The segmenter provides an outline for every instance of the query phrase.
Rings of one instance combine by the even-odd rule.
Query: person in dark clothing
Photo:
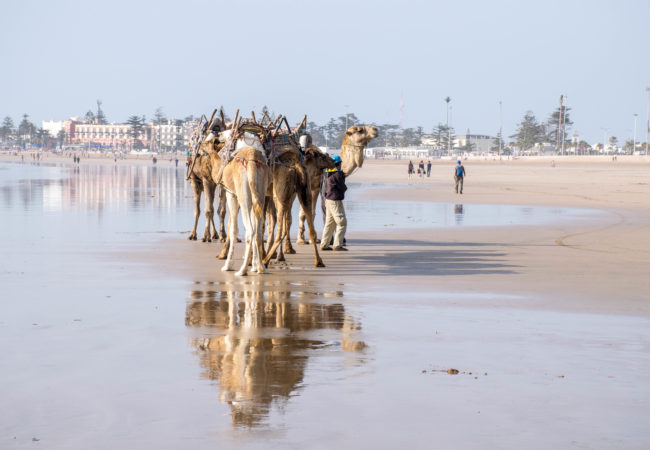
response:
[[[420,160],[418,168],[418,173],[420,177],[423,177],[425,172],[425,168],[424,161],[422,160]]]
[[[411,179],[414,172],[414,167],[412,161],[409,161],[408,168],[408,177],[409,181]]]
[[[460,160],[458,160],[454,170],[455,186],[456,192],[458,195],[459,191],[459,187],[460,189],[460,194],[464,193],[463,192],[463,186],[464,176],[466,175],[465,170],[463,165],[462,165]]]
[[[431,170],[432,164],[430,160],[428,160],[426,168],[427,170],[427,177],[430,177]]]
[[[325,223],[321,240],[321,250],[333,250],[329,244],[334,233],[333,251],[348,251],[343,245],[347,225],[347,221],[342,201],[347,187],[345,183],[345,176],[341,169],[341,159],[337,154],[333,158],[336,168],[327,170],[326,180],[324,180],[326,216]]]

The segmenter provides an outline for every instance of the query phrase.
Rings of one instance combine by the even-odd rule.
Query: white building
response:
[[[420,159],[439,158],[442,151],[429,146],[413,146],[411,147],[369,147],[364,149],[364,157],[368,158],[383,159],[407,159],[409,158]]]
[[[468,140],[472,147],[472,153],[477,154],[486,154],[492,152],[491,148],[495,146],[496,137],[487,135],[465,134],[457,134],[453,136],[454,140],[453,141],[454,147],[461,148],[466,147]]]
[[[41,126],[44,130],[48,131],[51,136],[53,137],[57,137],[58,133],[62,130],[64,129],[64,122],[62,121],[58,121],[50,120],[48,121],[42,121],[42,126]]]

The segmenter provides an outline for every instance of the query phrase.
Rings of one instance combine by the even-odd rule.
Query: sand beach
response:
[[[6,228],[0,241],[3,257],[0,279],[4,290],[0,319],[3,412],[0,416],[0,448],[333,448],[648,448],[650,436],[650,159],[643,157],[567,157],[463,161],[467,172],[464,195],[453,192],[453,160],[434,160],[431,177],[407,179],[407,161],[368,160],[348,181],[348,253],[323,252],[326,268],[315,269],[310,246],[298,246],[285,264],[270,265],[268,274],[239,278],[220,269],[223,262],[214,258],[223,244],[187,241],[192,221],[192,194],[181,167],[160,158],[158,162],[85,158],[75,168],[70,159],[48,156],[37,162],[7,154],[0,156],[1,205]]]

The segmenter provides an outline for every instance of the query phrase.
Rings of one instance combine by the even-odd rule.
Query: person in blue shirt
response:
[[[465,167],[461,164],[461,160],[458,160],[454,170],[455,188],[457,194],[463,194],[463,186],[464,176],[466,176]],[[460,188],[460,193],[459,191]]]

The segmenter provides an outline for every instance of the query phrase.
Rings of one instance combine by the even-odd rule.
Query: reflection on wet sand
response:
[[[309,290],[309,286],[294,286],[290,283],[276,282],[229,282],[207,285],[205,289],[191,290],[186,310],[186,326],[191,327],[206,327],[205,336],[190,338],[191,344],[199,356],[204,378],[218,380],[220,401],[230,404],[233,426],[253,427],[261,425],[269,414],[273,403],[282,404],[303,387],[303,378],[309,357],[324,349],[355,353],[365,349],[365,343],[359,339],[361,324],[347,313],[343,304],[330,302],[343,296],[343,291],[320,292]],[[358,362],[363,362],[362,353],[358,353]],[[215,337],[215,328],[220,335]]]
[[[456,225],[462,225],[464,216],[464,209],[463,204],[455,204],[454,209],[455,217],[455,221]]]
[[[71,168],[51,165],[33,166],[10,166],[11,171],[23,177],[2,186],[6,204],[12,204],[16,192],[22,195],[21,199],[26,209],[32,210],[42,205],[43,210],[48,211],[68,210],[78,205],[101,213],[107,205],[113,208],[125,207],[131,210],[147,207],[168,211],[175,211],[178,206],[188,204],[185,198],[191,195],[190,188],[184,178],[184,172],[173,168],[161,168],[142,166],[114,166],[97,164]]]

